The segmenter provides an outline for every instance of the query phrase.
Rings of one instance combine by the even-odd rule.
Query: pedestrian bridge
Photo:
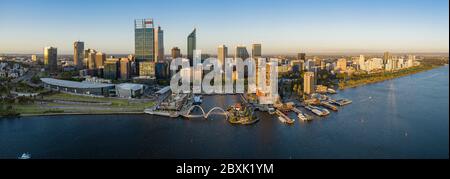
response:
[[[210,110],[206,113],[204,109],[201,106],[197,105],[193,105],[187,110],[183,116],[187,118],[203,118],[207,119],[210,115],[225,115],[225,116],[228,121],[228,112],[227,112],[223,109],[219,107],[215,107]],[[195,108],[199,108],[201,110],[202,114],[197,115],[193,115],[191,114],[192,112]]]

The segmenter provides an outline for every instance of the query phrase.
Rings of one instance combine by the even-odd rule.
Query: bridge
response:
[[[197,105],[193,105],[184,113],[186,114],[182,114],[183,117],[190,118],[203,118],[207,119],[210,115],[225,115],[225,116],[228,121],[228,112],[227,112],[223,109],[219,107],[215,107],[210,110],[206,113],[204,109],[201,106]],[[193,115],[191,114],[192,112],[195,108],[200,108],[202,114],[197,115]]]

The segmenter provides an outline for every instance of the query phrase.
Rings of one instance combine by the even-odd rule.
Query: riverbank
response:
[[[42,96],[24,103],[16,103],[8,104],[12,107],[8,109],[13,115],[2,115],[2,117],[35,116],[44,116],[67,115],[96,115],[119,114],[144,114],[144,110],[155,105],[155,102],[144,99],[130,99],[108,98],[103,98],[80,96],[58,93]]]
[[[380,73],[372,74],[359,75],[351,77],[350,78],[349,80],[343,80],[339,82],[339,88],[340,90],[357,87],[369,84],[377,83],[402,77],[427,71],[431,70],[436,68],[443,67],[443,65],[419,65],[421,66],[414,67],[407,69],[401,70],[394,72],[384,72]]]

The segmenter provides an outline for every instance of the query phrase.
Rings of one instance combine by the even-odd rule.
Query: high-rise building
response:
[[[358,65],[360,70],[366,70],[365,63],[365,59],[364,55],[360,55],[359,59],[358,60]]]
[[[245,60],[250,57],[249,56],[249,55],[247,50],[245,46],[238,46],[236,47],[235,56],[236,60],[238,58],[242,58],[240,59]]]
[[[139,64],[139,75],[140,77],[155,78],[155,63],[153,62],[142,62],[140,63]]]
[[[196,30],[194,27],[194,29],[189,35],[187,38],[187,58],[189,59],[191,67],[193,65],[193,61],[194,51],[196,48]]]
[[[105,62],[104,64],[103,73],[104,78],[107,79],[115,80],[118,79],[119,69],[119,59],[115,58],[108,58]]]
[[[95,61],[95,65],[97,69],[98,69],[103,66],[104,66],[104,63],[106,59],[106,54],[99,52],[97,53],[96,54]]]
[[[91,69],[95,69],[96,67],[95,60],[96,62],[96,56],[97,52],[94,50],[90,50],[87,54],[87,68],[93,70]]]
[[[344,58],[340,58],[342,59],[338,59],[336,69],[340,71],[342,74],[342,72],[346,72],[347,70],[347,60]]]
[[[32,55],[31,58],[32,62],[37,62],[37,55]]]
[[[315,79],[314,74],[314,72],[306,72],[304,75],[304,87],[303,89],[305,94],[309,95],[313,93],[314,93],[315,84],[314,81],[315,83],[314,77]]]
[[[386,64],[388,60],[389,60],[391,56],[389,52],[385,52],[383,58],[383,64]]]
[[[300,60],[306,61],[306,54],[304,53],[298,53],[297,59]]]
[[[253,44],[252,47],[252,58],[258,58],[262,57],[262,53],[261,44]]]
[[[128,58],[121,58],[120,61],[120,77],[122,80],[126,80],[130,78],[131,76],[131,66],[130,62]]]
[[[180,49],[177,47],[173,47],[171,51],[171,55],[173,59],[180,58],[182,57]]]
[[[224,45],[222,45],[218,47],[218,55],[217,55],[219,63],[223,66],[228,55],[228,48]]]
[[[153,23],[153,19],[136,19],[135,22],[135,53],[136,59],[138,62],[145,61],[153,61],[155,60],[154,51],[155,34]]]
[[[77,41],[73,43],[74,49],[74,54],[73,58],[74,64],[75,65],[77,69],[84,69],[83,61],[84,57],[83,52],[84,54],[84,42]]]
[[[159,25],[158,28],[155,29],[154,35],[155,39],[154,44],[155,59],[155,63],[162,62],[164,59],[164,38],[163,31]]]
[[[44,50],[44,64],[47,69],[51,72],[56,72],[57,70],[57,48],[53,47],[45,47]]]
[[[168,79],[169,75],[169,68],[168,64],[163,62],[158,62],[160,63],[156,63],[155,69],[155,73],[156,79]]]

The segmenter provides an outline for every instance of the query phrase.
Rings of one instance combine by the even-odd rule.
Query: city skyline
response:
[[[217,46],[223,44],[230,48],[229,55],[235,53],[234,48],[243,44],[250,50],[252,44],[262,44],[264,48],[263,55],[272,54],[294,54],[300,52],[314,53],[353,52],[357,53],[389,51],[393,53],[411,52],[448,53],[448,30],[448,1],[379,1],[375,2],[345,1],[341,2],[331,1],[312,2],[306,1],[229,1],[217,3],[200,0],[189,2],[180,1],[175,3],[134,1],[124,3],[116,1],[96,1],[83,8],[87,4],[82,1],[72,2],[45,1],[1,2],[0,20],[5,26],[0,27],[0,48],[0,53],[15,53],[42,54],[45,46],[53,46],[58,48],[58,54],[73,54],[73,43],[78,40],[85,43],[84,48],[96,49],[107,54],[134,54],[133,20],[143,18],[153,18],[156,25],[164,29],[164,54],[168,55],[173,47],[179,47],[182,54],[187,54],[186,38],[193,28],[197,28],[197,48],[204,53],[217,54]],[[111,13],[115,10],[134,9],[132,13]],[[144,10],[151,5],[159,7],[151,10]],[[80,10],[75,13],[70,12],[75,9]]]

